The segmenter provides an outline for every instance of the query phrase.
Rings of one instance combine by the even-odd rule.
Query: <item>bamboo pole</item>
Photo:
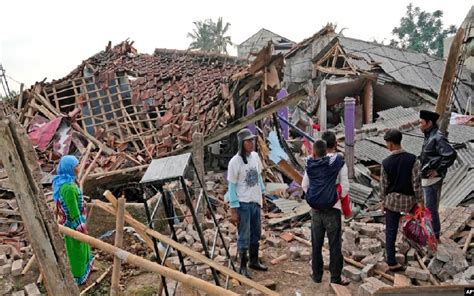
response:
[[[466,240],[462,250],[465,255],[469,247],[471,241],[474,234],[474,228],[471,228],[468,236]]]
[[[84,182],[91,171],[95,165],[98,160],[98,159],[101,154],[103,150],[102,147],[101,147],[91,163],[88,167],[86,171],[81,177],[79,182],[81,189],[81,191],[84,183]]]
[[[195,288],[210,294],[211,295],[233,295],[237,296],[238,294],[207,282],[197,278],[166,267],[150,261],[119,248],[101,241],[88,235],[84,234],[61,225],[58,226],[61,233],[77,240],[85,243],[93,247],[114,255],[119,258],[124,262],[142,268],[147,271],[156,272],[161,275]]]
[[[80,294],[81,296],[86,294],[86,292],[87,292],[93,288],[103,280],[111,270],[112,268],[112,266],[111,266],[100,276],[89,286],[83,290],[82,290]]]
[[[34,254],[29,260],[28,262],[22,271],[22,273],[20,274],[24,275],[29,271],[35,262],[36,261],[36,257]]]
[[[179,251],[187,255],[204,263],[220,272],[233,278],[244,284],[249,286],[268,295],[279,295],[277,292],[273,291],[258,283],[220,264],[189,248],[158,232],[147,227],[141,223],[135,220],[134,226],[131,224],[139,234],[143,231],[147,237],[149,236],[153,237]],[[104,195],[113,205],[117,205],[117,200],[110,191],[106,191]],[[115,211],[111,211],[110,214],[115,214]],[[125,218],[127,219],[127,215]]]
[[[115,241],[115,247],[122,248],[123,241],[124,223],[125,200],[124,196],[118,199],[117,208],[116,222]],[[116,256],[114,259],[112,277],[110,295],[113,296],[118,295],[119,291],[120,272],[121,266],[121,260]]]
[[[90,153],[93,146],[92,142],[89,142],[86,148],[86,150],[84,154],[82,156],[80,160],[79,168],[79,172],[77,177],[79,181],[80,180],[82,179],[83,172]]]
[[[346,257],[344,257],[344,261],[354,266],[362,269],[365,267],[362,263],[355,261],[350,258]],[[311,242],[305,239],[299,237],[291,233],[290,233],[292,236],[292,238],[308,246],[312,246]],[[379,270],[374,270],[375,273],[393,282],[394,282],[394,277]]]
[[[422,268],[424,270],[429,272],[429,279],[432,284],[437,286],[440,285],[439,281],[435,278],[428,268],[427,268],[418,252],[415,252],[415,254],[416,258],[419,263],[419,264]]]

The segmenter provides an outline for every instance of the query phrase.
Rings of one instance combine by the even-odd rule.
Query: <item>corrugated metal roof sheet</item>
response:
[[[383,159],[384,159],[390,155],[390,152],[385,148],[371,141],[367,140],[359,140],[361,141],[356,141],[354,151],[355,157],[360,161],[375,161],[378,163],[382,163]]]
[[[360,204],[365,204],[367,200],[370,196],[374,190],[370,187],[368,187],[358,183],[351,183],[350,186],[349,194],[351,201]]]
[[[443,184],[442,194],[440,202],[441,206],[457,206],[474,191],[474,170],[468,170],[468,166],[464,166],[455,171],[449,180]]]
[[[365,65],[361,60],[357,60],[357,66],[361,65],[361,70],[366,70],[369,65],[377,63],[384,72],[392,77],[399,83],[411,86],[438,94],[440,89],[443,72],[445,67],[445,63],[443,59],[416,52],[354,39],[345,37],[337,37],[341,46],[348,55],[362,58],[366,61]],[[456,106],[460,111],[464,111],[469,102],[468,99],[472,95],[473,87],[463,83],[459,83],[455,95],[455,99]],[[471,78],[468,71],[463,71],[461,76],[462,80],[469,82]],[[470,101],[471,109],[474,105],[474,101]]]
[[[303,203],[305,203],[305,201],[292,200],[283,198],[279,198],[272,201],[283,213],[288,213],[293,211],[294,210]]]
[[[381,131],[392,128],[400,128],[405,127],[415,126],[419,120],[419,112],[411,108],[404,108],[398,105],[397,107],[378,112],[379,117],[376,122],[369,124],[365,124],[362,128],[362,130],[370,130],[375,129]]]

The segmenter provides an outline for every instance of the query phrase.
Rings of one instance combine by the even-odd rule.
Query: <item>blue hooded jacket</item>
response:
[[[327,156],[316,159],[311,158],[307,160],[306,170],[309,180],[309,188],[306,196],[306,200],[313,209],[330,209],[337,203],[336,181],[340,170],[345,164],[343,157],[338,154],[331,157]]]

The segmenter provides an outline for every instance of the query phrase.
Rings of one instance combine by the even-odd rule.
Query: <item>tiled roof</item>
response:
[[[190,143],[192,133],[198,131],[206,135],[219,128],[220,124],[227,119],[225,115],[225,106],[229,106],[229,100],[223,96],[223,90],[228,87],[230,76],[244,69],[246,65],[244,61],[237,58],[219,54],[182,50],[158,49],[152,54],[140,54],[133,46],[133,42],[125,41],[113,47],[109,44],[106,49],[89,58],[83,62],[67,76],[59,80],[54,80],[50,83],[45,85],[46,93],[50,95],[63,87],[67,87],[70,82],[79,79],[76,85],[97,84],[103,92],[108,90],[112,95],[116,92],[115,88],[110,86],[111,81],[126,80],[125,84],[120,83],[126,90],[121,89],[123,100],[129,100],[126,105],[141,106],[138,111],[130,113],[131,121],[144,121],[149,115],[152,119],[148,125],[144,127],[145,132],[152,132],[157,131],[160,145],[172,149],[178,145]],[[97,90],[87,90],[85,101],[91,101]],[[122,119],[120,111],[114,113],[120,123],[127,122],[127,118]],[[83,76],[86,82],[80,81]],[[159,115],[155,109],[159,108]],[[123,136],[122,141],[127,139]]]

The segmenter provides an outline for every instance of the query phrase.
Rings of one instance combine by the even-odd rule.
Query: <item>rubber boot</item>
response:
[[[248,278],[251,278],[249,271],[247,267],[248,259],[247,254],[247,250],[239,250],[240,263],[240,267],[239,272],[241,274]]]
[[[259,248],[259,244],[251,244],[249,250],[249,267],[255,270],[263,271],[267,271],[268,269],[268,267],[262,264],[259,259],[258,256]]]

